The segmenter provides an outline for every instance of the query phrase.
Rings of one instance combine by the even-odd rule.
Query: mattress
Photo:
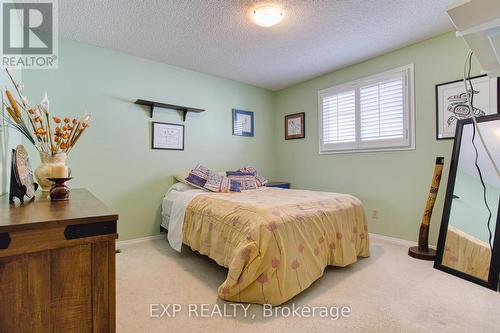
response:
[[[211,258],[220,265],[228,268],[227,278],[218,289],[218,296],[227,301],[279,305],[285,302],[309,287],[314,281],[321,277],[326,266],[345,266],[356,262],[358,257],[369,257],[369,243],[367,223],[363,206],[360,200],[348,194],[270,188],[263,190],[256,190],[239,193],[227,193],[179,194],[186,204],[182,220],[175,228],[175,232],[169,229],[169,234],[179,233],[183,243],[202,254]],[[187,195],[192,196],[187,200]],[[171,217],[170,227],[173,221]]]

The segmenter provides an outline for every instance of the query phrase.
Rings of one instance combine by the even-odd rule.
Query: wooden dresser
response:
[[[101,202],[85,189],[73,189],[68,202],[52,202],[39,192],[35,201],[21,205],[8,203],[8,195],[0,198],[0,333],[41,332],[115,332],[115,244],[118,215],[114,214]]]

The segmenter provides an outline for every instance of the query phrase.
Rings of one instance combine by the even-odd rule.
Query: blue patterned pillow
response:
[[[204,187],[208,179],[209,175],[211,171],[207,168],[200,164],[198,164],[189,174],[187,178],[185,180],[188,182],[197,186]]]
[[[232,192],[240,192],[240,183],[236,181],[232,180],[225,176],[212,172],[209,173],[208,179],[204,187],[206,189],[213,192],[225,192],[223,193]]]
[[[239,171],[246,173],[251,173],[255,176],[257,183],[257,184],[259,187],[263,186],[268,182],[266,178],[259,174],[256,169],[252,166],[245,166],[247,167],[240,168]]]
[[[247,173],[239,171],[227,171],[226,174],[229,179],[239,182],[241,191],[242,190],[244,190],[257,189],[258,187],[257,181],[255,177],[252,173]]]

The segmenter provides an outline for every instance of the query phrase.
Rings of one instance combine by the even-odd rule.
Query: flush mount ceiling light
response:
[[[283,19],[284,13],[279,7],[271,5],[266,5],[255,8],[253,11],[253,18],[256,24],[263,27],[270,27],[275,25],[279,23]]]

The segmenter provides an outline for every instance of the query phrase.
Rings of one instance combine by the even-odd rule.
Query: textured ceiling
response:
[[[282,5],[285,11],[285,18],[279,25],[269,28],[258,27],[249,18],[251,9],[263,1],[237,0],[59,0],[59,29],[62,36],[74,40],[116,50],[146,58],[227,78],[274,90],[278,90],[339,68],[352,64],[451,30],[452,25],[446,13],[446,7],[455,0],[270,0],[264,2]]]

